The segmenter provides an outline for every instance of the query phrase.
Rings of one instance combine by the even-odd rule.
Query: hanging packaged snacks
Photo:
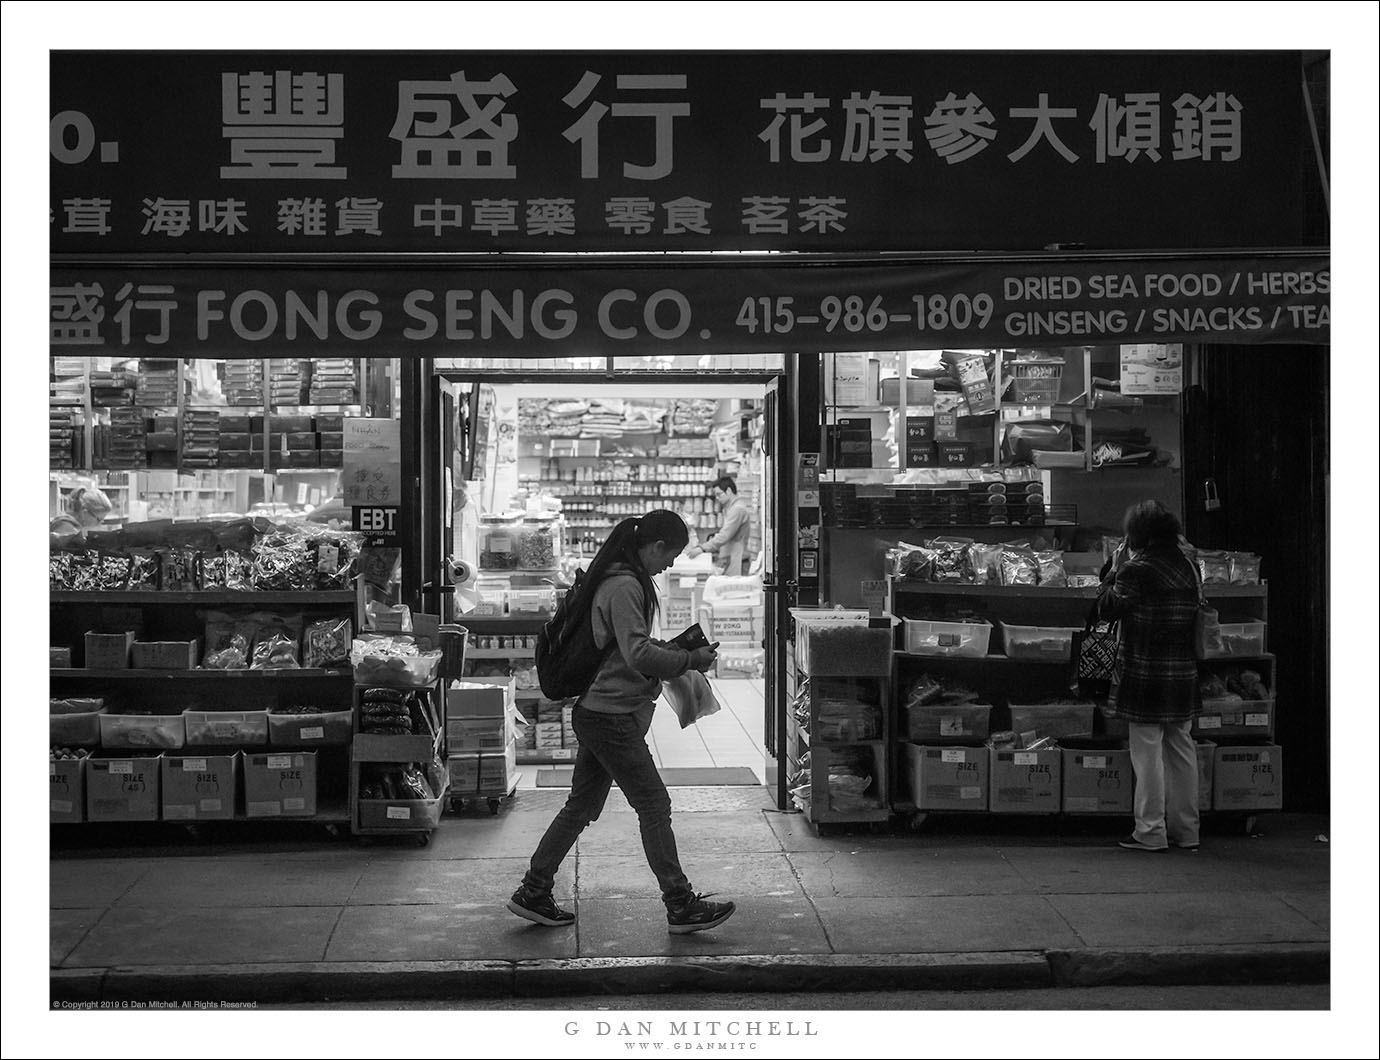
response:
[[[352,641],[352,622],[348,617],[313,622],[304,629],[302,659],[304,667],[312,669],[332,668],[349,666]]]

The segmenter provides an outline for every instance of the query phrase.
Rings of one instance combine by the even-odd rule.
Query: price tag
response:
[[[1016,752],[1014,755],[1014,764],[1019,766],[1023,765],[1028,766],[1038,764],[1038,754],[1034,752]]]
[[[964,735],[964,731],[963,719],[959,716],[942,716],[940,720],[940,732],[942,736],[949,737],[955,737]]]
[[[1269,717],[1268,713],[1247,713],[1245,720],[1245,725],[1252,727],[1264,727],[1269,725]]]
[[[1215,716],[1202,716],[1199,720],[1199,728],[1202,730],[1214,730],[1222,728],[1222,717],[1213,715]]]
[[[320,726],[314,727],[305,727],[300,730],[299,737],[303,741],[324,739],[324,727]]]
[[[967,761],[966,752],[960,749],[946,749],[941,752],[941,761],[945,763],[964,763]]]
[[[307,504],[309,495],[309,486],[305,483],[299,483],[297,487],[297,503],[299,506]]]
[[[112,775],[134,775],[133,762],[127,761],[122,761],[118,762],[111,762],[109,766],[109,773]]]
[[[411,811],[410,807],[390,806],[386,810],[386,817],[390,820],[397,820],[406,821],[411,819]]]
[[[692,575],[690,576],[680,576],[678,582],[680,588],[687,588],[692,589],[696,587],[697,583],[697,578]]]
[[[218,813],[222,811],[223,803],[221,799],[217,798],[215,799],[204,799],[199,802],[200,811],[204,813]]]
[[[292,811],[299,812],[304,811],[306,807],[304,798],[295,797],[293,798],[285,798],[283,801],[283,809],[286,811]]]
[[[1271,756],[1269,751],[1262,751],[1260,755],[1260,764],[1270,764],[1271,760]]]
[[[571,749],[553,749],[551,752],[551,758],[558,760],[566,760],[574,758],[576,752]]]
[[[868,607],[872,616],[880,616],[885,610],[887,595],[887,584],[885,580],[862,580],[861,585],[861,594],[864,605]]]
[[[1107,756],[1083,756],[1082,766],[1086,769],[1103,769],[1107,767],[1108,760]]]
[[[206,759],[184,759],[182,765],[182,772],[206,772],[208,768]]]
[[[962,786],[960,789],[960,798],[963,800],[973,800],[980,799],[982,795],[982,789],[977,786]]]
[[[292,756],[288,755],[274,756],[271,755],[267,757],[266,768],[271,769],[289,769],[293,767]]]

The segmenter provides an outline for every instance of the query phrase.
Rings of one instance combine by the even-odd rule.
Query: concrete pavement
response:
[[[558,879],[557,895],[580,916],[572,930],[530,926],[502,908],[564,792],[522,792],[501,816],[447,816],[426,849],[404,842],[363,846],[319,832],[223,832],[198,845],[179,832],[149,830],[144,847],[112,848],[87,831],[76,847],[55,839],[49,890],[52,999],[328,1001],[637,993],[667,990],[802,991],[898,988],[941,989],[1248,982],[1324,982],[1328,976],[1330,858],[1324,817],[1261,816],[1257,836],[1207,834],[1200,853],[1140,854],[1116,849],[1117,822],[931,819],[921,833],[816,836],[802,817],[762,808],[714,809],[730,789],[671,789],[682,860],[695,886],[734,898],[740,909],[720,930],[671,937],[641,850],[635,817],[615,790],[603,818],[587,831]],[[740,789],[731,796],[750,805],[761,789]]]

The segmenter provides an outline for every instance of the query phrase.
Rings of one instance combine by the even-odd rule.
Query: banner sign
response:
[[[50,63],[50,242],[53,253],[218,253],[398,251],[551,252],[767,249],[836,252],[879,250],[1032,250],[1069,243],[1101,250],[1291,247],[1302,244],[1304,115],[1299,52],[365,53],[57,51]]]
[[[880,265],[524,268],[461,270],[398,268],[372,272],[344,269],[62,268],[51,269],[50,343],[53,354],[250,358],[387,352],[393,356],[572,356],[882,350],[1193,342],[1327,344],[1330,340],[1330,267],[1327,255],[1280,258]]]

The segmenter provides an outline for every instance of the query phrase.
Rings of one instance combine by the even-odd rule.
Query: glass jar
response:
[[[562,553],[562,523],[556,515],[544,514],[528,514],[516,531],[516,547],[519,569],[547,571],[558,569]]]
[[[517,570],[520,558],[518,549],[519,535],[522,519],[521,515],[507,513],[499,515],[488,515],[481,517],[479,530],[480,552],[479,566],[483,570]]]

